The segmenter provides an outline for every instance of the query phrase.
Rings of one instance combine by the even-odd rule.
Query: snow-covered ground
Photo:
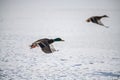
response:
[[[104,39],[100,37],[94,38],[91,39],[90,37],[86,38],[80,36],[66,36],[66,40],[65,42],[55,43],[54,45],[59,51],[52,54],[46,54],[41,51],[40,48],[32,49],[32,51],[29,47],[29,46],[33,40],[39,36],[33,37],[35,36],[22,34],[2,32],[0,35],[0,62],[0,80],[119,80],[120,78],[120,56],[118,44],[117,42],[112,41],[110,37],[105,37],[108,39]],[[80,37],[79,38],[79,40],[74,40],[78,38],[76,37]]]
[[[7,8],[5,7],[6,12],[3,11],[4,14],[1,15],[0,24],[1,28],[0,29],[0,80],[120,80],[120,36],[119,38],[120,32],[120,22],[119,24],[120,18],[120,11],[116,9],[60,9],[41,9],[32,7],[29,10],[28,6],[24,7],[28,4],[26,4],[22,6],[18,5],[10,5],[13,7]],[[54,46],[58,51],[51,54],[46,54],[42,52],[40,48],[30,49],[29,45],[33,42],[39,39],[44,38],[58,38],[56,37],[60,37],[66,41],[64,42],[59,42],[53,43]],[[109,16],[109,18],[102,19],[102,22],[106,25],[110,28],[106,28],[95,24],[90,23],[86,23],[85,20],[89,17],[96,15],[103,15],[105,14]],[[7,11],[6,9],[8,9],[8,13]]]

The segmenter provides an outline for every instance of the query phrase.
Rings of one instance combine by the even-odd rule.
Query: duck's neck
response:
[[[102,17],[108,17],[104,15],[103,15]]]

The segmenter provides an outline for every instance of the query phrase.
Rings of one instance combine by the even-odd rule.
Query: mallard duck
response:
[[[55,51],[56,51],[54,47],[53,48],[52,43],[60,41],[65,41],[60,38],[57,38],[53,39],[43,38],[45,39],[41,39],[36,41],[31,44],[33,45],[30,45],[31,49],[39,46],[42,50],[43,52],[47,53],[51,53]]]
[[[109,17],[106,15],[102,15],[104,16],[93,16],[87,19],[86,22],[90,22],[95,23],[97,24],[105,27],[108,28],[108,26],[106,26],[100,21],[102,18]]]

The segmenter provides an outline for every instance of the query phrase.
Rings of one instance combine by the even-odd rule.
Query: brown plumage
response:
[[[60,38],[52,39],[43,38],[45,39],[41,39],[36,41],[31,44],[33,45],[30,45],[31,49],[39,46],[42,50],[43,52],[47,53],[51,53],[55,51],[56,51],[54,47],[52,45],[53,42],[58,41],[64,41]]]
[[[93,16],[87,19],[86,22],[91,22],[105,27],[108,28],[108,26],[105,26],[101,21],[102,18],[109,17],[106,15],[102,15],[104,16]]]

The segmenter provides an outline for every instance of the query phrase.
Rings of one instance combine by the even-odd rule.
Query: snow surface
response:
[[[118,18],[120,13],[119,11],[115,10],[88,10],[90,11],[84,10],[71,10],[67,9],[69,10],[44,10],[37,13],[35,11],[32,15],[28,14],[27,18],[22,14],[21,18],[17,17],[16,19],[16,16],[20,15],[18,14],[11,17],[7,17],[3,16],[3,21],[0,25],[4,26],[0,32],[0,80],[120,80],[120,36],[119,38],[120,32],[120,28],[119,24],[120,18]],[[42,52],[40,48],[30,49],[29,45],[33,42],[41,38],[57,38],[55,37],[60,37],[66,41],[64,42],[59,42],[53,43],[54,46],[58,51],[51,54],[46,54]],[[106,25],[110,26],[110,28],[106,28],[95,24],[90,23],[86,23],[85,20],[89,17],[95,15],[104,15],[102,14],[106,14],[111,17],[109,18],[103,19],[103,23]]]
[[[40,48],[32,49],[32,51],[29,47],[29,43],[30,45],[33,39],[36,38],[30,35],[15,34],[5,33],[4,32],[0,34],[1,39],[0,44],[0,80],[119,80],[120,78],[120,55],[119,51],[115,48],[111,48],[114,46],[113,43],[106,43],[106,44],[103,42],[104,40],[100,38],[95,39],[99,41],[96,41],[95,43],[94,38],[89,40],[87,39],[81,38],[80,40],[76,41],[73,39],[73,41],[67,41],[73,37],[65,37],[69,39],[64,42],[65,43],[54,43],[55,47],[59,49],[59,51],[52,54],[46,54],[41,51]],[[80,36],[74,36],[74,38],[78,37]],[[99,42],[100,39],[100,44]]]

